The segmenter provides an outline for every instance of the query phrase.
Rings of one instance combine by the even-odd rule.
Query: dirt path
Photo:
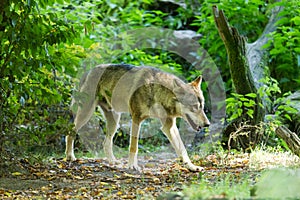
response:
[[[121,159],[120,165],[109,165],[105,159],[81,159],[72,163],[66,162],[61,159],[57,160],[51,160],[46,164],[31,164],[23,159],[20,164],[28,173],[13,172],[0,179],[0,199],[7,199],[17,198],[24,199],[44,199],[48,198],[65,199],[81,199],[85,198],[92,199],[154,199],[163,194],[171,192],[177,192],[182,190],[183,185],[187,185],[200,183],[202,179],[213,181],[217,179],[221,175],[230,173],[237,177],[249,172],[247,164],[247,158],[226,167],[220,167],[220,162],[216,156],[212,155],[203,160],[199,160],[195,164],[200,164],[206,168],[205,173],[198,173],[190,172],[185,168],[175,159],[163,159],[148,157],[139,157],[139,162],[143,169],[141,172],[126,169],[127,159]]]

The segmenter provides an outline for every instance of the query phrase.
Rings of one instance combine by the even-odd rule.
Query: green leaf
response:
[[[247,113],[248,116],[252,118],[253,118],[253,116],[254,110],[248,110]]]
[[[249,99],[244,97],[242,97],[238,100],[245,102],[249,101]]]
[[[243,97],[243,95],[235,93],[232,93],[232,95],[238,98],[239,98]]]
[[[238,116],[241,116],[243,112],[243,109],[239,108],[240,109],[237,109]]]
[[[276,24],[280,26],[281,25],[288,24],[290,20],[290,19],[286,17],[283,17],[279,19],[276,23]],[[287,15],[287,13],[283,13],[283,11],[281,14]]]
[[[225,100],[227,103],[232,102],[236,102],[236,99],[232,97],[228,98]]]
[[[63,4],[64,2],[64,0],[57,0],[55,1],[59,4]]]
[[[242,107],[243,103],[240,101],[237,102],[238,106],[238,107]]]
[[[300,17],[298,16],[295,17],[290,20],[296,24],[294,25],[300,25]]]
[[[256,98],[257,96],[257,94],[253,93],[248,93],[250,94],[246,94],[245,96],[253,98]]]
[[[248,102],[244,102],[243,104],[244,106],[249,108],[254,106],[252,105],[254,104],[252,104]]]
[[[230,120],[232,120],[237,119],[240,115],[238,113],[234,113],[230,118]]]
[[[251,100],[250,99],[249,104],[252,106],[256,105],[255,101]]]
[[[290,121],[292,121],[291,117],[289,116],[291,115],[285,114],[284,117]]]

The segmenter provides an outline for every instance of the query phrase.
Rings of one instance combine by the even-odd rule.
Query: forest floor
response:
[[[193,163],[203,166],[206,170],[203,172],[191,172],[187,169],[175,158],[163,159],[161,154],[154,154],[150,156],[139,156],[139,164],[142,168],[141,172],[127,169],[127,158],[120,158],[120,165],[111,165],[104,159],[90,159],[92,158],[79,159],[75,162],[67,162],[62,159],[57,159],[51,158],[44,162],[35,164],[26,159],[21,159],[17,161],[19,171],[9,172],[0,178],[0,198],[3,199],[158,199],[183,199],[183,196],[188,195],[184,188],[202,183],[213,183],[227,178],[231,184],[247,179],[248,184],[246,190],[250,194],[253,189],[253,186],[259,178],[261,170],[273,163],[277,159],[281,159],[278,155],[269,159],[268,161],[260,162],[250,154],[243,153],[238,155],[228,154],[223,157],[216,154],[209,155],[204,158],[200,158],[197,156],[192,156]],[[221,190],[210,194],[210,198],[221,199],[227,197],[226,191]]]

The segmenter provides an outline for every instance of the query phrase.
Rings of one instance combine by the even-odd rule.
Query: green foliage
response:
[[[288,149],[284,141],[278,138],[275,132],[276,127],[280,125],[287,124],[293,122],[293,117],[299,112],[293,105],[289,99],[287,98],[290,94],[290,92],[282,94],[278,81],[275,78],[266,77],[259,81],[264,84],[258,90],[257,94],[252,93],[244,95],[234,93],[230,94],[233,96],[226,98],[226,113],[228,117],[226,121],[231,122],[238,118],[242,117],[244,119],[253,117],[254,109],[256,105],[255,99],[258,94],[263,100],[265,105],[259,105],[265,107],[268,115],[266,117],[266,123],[262,123],[260,127],[264,133],[264,137],[263,141],[265,141],[267,145],[274,146],[280,146]]]
[[[13,143],[29,147],[35,144],[39,144],[60,131],[66,132],[66,129],[69,129],[67,121],[69,120],[68,102],[70,99],[70,87],[73,81],[70,75],[74,74],[74,67],[79,62],[74,57],[75,54],[73,49],[68,47],[67,43],[72,41],[75,35],[75,31],[71,25],[63,18],[45,8],[52,5],[55,1],[12,1],[2,1],[0,7],[1,15],[0,38],[1,36],[0,47],[0,107],[1,111],[0,116],[1,131],[0,136],[0,146],[9,148],[13,147]],[[69,56],[73,59],[61,59]]]
[[[74,40],[76,44],[80,44],[86,51],[86,57],[83,61],[84,71],[100,63],[118,63],[122,62],[130,64],[141,65],[148,65],[160,67],[167,71],[173,72],[180,74],[191,75],[186,69],[190,68],[190,64],[183,62],[178,63],[178,56],[173,53],[162,50],[150,49],[139,49],[131,48],[138,42],[130,34],[126,34],[132,30],[136,30],[150,26],[157,26],[169,28],[175,28],[170,26],[168,20],[163,18],[169,18],[169,15],[159,10],[146,10],[153,1],[133,1],[129,2],[123,1],[116,1],[116,2],[101,0],[96,0],[88,2],[83,2],[79,1],[68,5],[59,5],[54,8],[56,12],[62,15],[69,11],[65,16],[76,26],[80,26],[84,28],[80,38]],[[191,11],[178,8],[178,12],[183,13],[179,16],[176,16],[178,19],[182,17],[184,12],[188,12],[190,17]],[[155,43],[155,37],[152,41],[148,41]],[[181,24],[186,24],[182,22]]]
[[[278,29],[268,36],[272,38],[269,42],[265,47],[270,49],[270,66],[271,76],[275,78],[280,84],[280,86],[283,92],[294,91],[300,89],[299,85],[300,67],[300,61],[299,57],[300,53],[300,39],[300,8],[298,0],[292,0],[290,1],[286,1],[278,2],[272,6],[281,6],[284,8],[280,13],[280,19],[277,23]]]
[[[233,93],[232,92],[232,97],[227,98],[226,101],[226,109],[227,115],[230,117],[227,119],[229,123],[230,122],[246,114],[247,117],[253,118],[254,109],[256,105],[255,100],[255,98],[258,96],[254,93],[251,93],[244,95]]]
[[[299,88],[299,66],[300,61],[299,46],[299,16],[300,10],[298,0],[285,0],[278,3],[266,3],[266,1],[259,0],[255,1],[245,1],[241,0],[229,1],[223,1],[205,0],[200,9],[201,15],[197,16],[191,25],[197,26],[198,30],[203,36],[199,41],[202,47],[207,50],[209,54],[222,71],[222,75],[225,80],[229,93],[232,90],[229,67],[227,61],[227,55],[221,39],[215,27],[211,6],[216,4],[220,10],[223,10],[231,26],[237,28],[240,33],[248,38],[248,42],[254,42],[262,33],[268,21],[268,17],[270,14],[270,10],[275,6],[282,6],[284,7],[280,13],[281,18],[277,24],[278,27],[276,31],[269,36],[271,39],[265,47],[270,49],[271,58],[267,62],[271,72],[271,76],[278,80],[283,92],[298,90]]]
[[[267,77],[259,81],[263,83],[263,86],[258,90],[258,94],[263,98],[267,105],[269,105],[267,108],[268,113],[275,114],[277,121],[275,122],[279,123],[286,120],[292,121],[291,116],[299,112],[291,105],[291,101],[286,98],[292,93],[288,92],[281,95],[281,93],[282,93],[277,80],[273,78],[271,78]]]
[[[221,177],[217,180],[212,183],[211,181],[207,180],[203,180],[200,184],[191,186],[190,187],[186,187],[183,192],[188,198],[189,199],[193,200],[210,199],[246,199],[251,198],[250,191],[251,187],[250,186],[250,180],[246,177],[242,177],[238,178],[241,180],[235,180],[234,176],[229,174],[222,177]]]
[[[221,70],[223,79],[227,80],[225,84],[228,89],[228,92],[232,92],[232,85],[229,67],[227,59],[227,54],[222,40],[215,26],[214,19],[212,13],[212,6],[217,5],[220,10],[223,10],[231,26],[235,27],[240,33],[248,38],[249,42],[254,41],[260,36],[268,20],[267,17],[268,5],[264,0],[251,1],[237,0],[233,1],[227,0],[221,1],[209,0],[205,0],[202,5],[200,9],[200,15],[196,16],[196,18],[191,25],[198,27],[198,32],[203,35],[199,41],[201,46],[208,51],[209,54],[220,69]]]
[[[291,122],[292,120],[292,116],[298,113],[299,111],[292,106],[290,100],[286,100],[286,97],[290,94],[288,93],[281,98],[278,98],[276,101],[277,105],[279,105],[275,113],[275,115],[279,117],[280,118],[284,118],[284,119],[280,121],[284,121],[287,120]]]
[[[293,121],[293,117],[299,112],[293,105],[288,97],[291,93],[289,92],[282,94],[279,84],[277,80],[273,78],[266,77],[259,81],[262,82],[263,86],[259,88],[258,93],[264,100],[266,103],[265,107],[268,114],[266,117],[268,123],[264,125],[264,129],[265,141],[267,145],[285,147],[283,148],[288,149],[287,144],[281,139],[279,139],[274,130],[280,125],[285,125],[289,124]]]

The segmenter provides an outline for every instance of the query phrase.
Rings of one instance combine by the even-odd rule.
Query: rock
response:
[[[178,31],[174,31],[174,33],[173,33],[176,38],[182,40],[187,40],[185,39],[190,40],[190,39],[199,40],[202,36],[202,34],[200,34],[194,31],[190,30],[176,30]]]

